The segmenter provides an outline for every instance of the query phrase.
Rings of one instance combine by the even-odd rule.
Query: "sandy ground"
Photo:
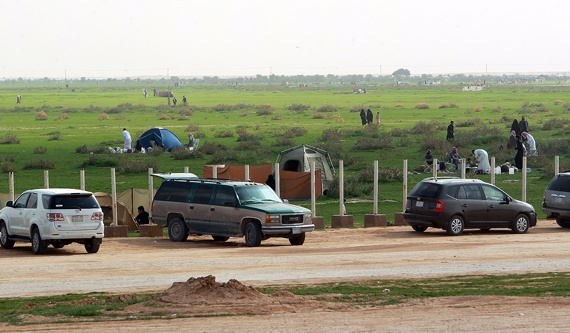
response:
[[[441,230],[429,230],[422,234],[416,233],[409,227],[330,229],[309,234],[303,246],[290,246],[286,239],[269,239],[256,248],[245,247],[242,239],[232,239],[224,243],[215,242],[204,236],[193,236],[185,243],[174,243],[165,238],[105,239],[98,254],[87,254],[81,245],[72,245],[59,249],[49,248],[47,255],[37,256],[32,254],[29,244],[17,244],[13,250],[0,249],[0,297],[19,297],[69,293],[106,292],[122,294],[150,290],[163,292],[171,320],[140,320],[113,322],[51,324],[20,326],[0,326],[2,332],[46,331],[51,332],[74,329],[86,332],[104,331],[225,332],[300,332],[490,332],[567,332],[570,328],[570,298],[482,297],[454,297],[411,301],[398,305],[364,309],[348,308],[301,299],[293,295],[263,296],[255,295],[255,287],[261,286],[361,279],[406,278],[454,275],[570,271],[570,230],[564,230],[551,221],[542,220],[525,235],[516,235],[501,229],[488,231],[468,230],[460,237],[449,237]],[[235,315],[176,318],[180,313],[234,313]],[[213,276],[216,283],[192,279]],[[173,294],[183,298],[173,299]]]

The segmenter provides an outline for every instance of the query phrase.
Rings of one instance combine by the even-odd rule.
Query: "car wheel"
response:
[[[427,230],[428,228],[429,227],[425,226],[412,225],[413,230],[417,232],[423,232]]]
[[[174,242],[183,242],[187,240],[189,235],[187,226],[186,225],[184,221],[178,218],[175,218],[169,223],[168,232],[170,240]]]
[[[564,228],[570,228],[570,220],[566,219],[556,219],[557,224],[561,227]]]
[[[221,236],[217,236],[213,235],[212,237],[214,241],[218,241],[223,242],[227,241],[229,238],[230,237]]]
[[[523,214],[519,214],[515,219],[515,221],[512,229],[513,233],[519,234],[523,234],[527,232],[529,228],[530,223],[528,218],[527,216]]]
[[[85,250],[86,248],[87,253],[97,253],[99,250],[101,243],[95,241],[97,240],[93,239],[88,239],[90,240],[86,240],[86,241],[84,244]]]
[[[250,247],[255,247],[260,245],[261,244],[262,236],[261,228],[259,224],[260,223],[250,222],[245,226],[245,233],[244,231],[246,245]]]
[[[304,233],[301,234],[296,236],[294,236],[289,238],[289,241],[291,245],[303,245],[304,243],[306,234]]]
[[[32,250],[34,254],[42,254],[46,253],[48,245],[44,240],[42,240],[38,227],[32,230]]]
[[[0,246],[1,246],[6,249],[10,249],[14,247],[15,241],[11,240],[8,239],[8,235],[7,228],[4,222],[3,221],[0,225]]]
[[[464,222],[463,218],[458,215],[454,215],[450,220],[446,229],[447,234],[452,236],[456,236],[461,235],[464,229]]]

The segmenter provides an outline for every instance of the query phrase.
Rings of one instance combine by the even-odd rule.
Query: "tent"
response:
[[[153,147],[153,143],[163,148],[164,150],[169,151],[174,148],[181,147],[183,145],[177,136],[169,130],[164,128],[158,127],[153,127],[142,134],[137,141],[140,145],[142,147],[146,149]]]
[[[282,151],[278,156],[277,161],[279,164],[279,169],[284,171],[305,172],[310,172],[310,168],[313,161],[315,162],[315,170],[321,170],[321,176],[323,184],[323,190],[328,189],[328,185],[332,182],[335,172],[330,155],[325,150],[307,145],[303,144]]]
[[[133,220],[137,213],[137,206],[143,206],[148,211],[150,211],[149,202],[149,189],[138,189],[132,188],[117,194],[117,225],[127,225],[129,231],[138,230],[138,227]],[[113,221],[113,213],[112,196],[103,192],[95,192],[94,195],[102,209],[104,214],[104,225],[110,225]]]

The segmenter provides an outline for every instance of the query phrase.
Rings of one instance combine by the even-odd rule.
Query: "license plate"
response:
[[[424,206],[424,202],[422,201],[416,201],[416,207],[422,207]]]
[[[83,216],[79,215],[73,215],[72,218],[72,222],[83,222]]]
[[[301,229],[299,228],[293,228],[292,230],[292,234],[301,234]]]
[[[560,197],[556,198],[555,199],[555,203],[562,203],[562,198],[558,198]]]

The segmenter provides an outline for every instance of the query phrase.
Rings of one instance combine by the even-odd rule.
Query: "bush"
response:
[[[419,109],[429,109],[429,104],[424,102],[420,103],[417,103],[414,107],[414,108]]]
[[[288,129],[286,133],[286,135],[288,135],[292,137],[301,137],[307,134],[307,130],[305,128],[299,127],[293,127],[289,129]]]
[[[559,129],[564,128],[570,121],[569,119],[563,119],[554,118],[550,119],[543,123],[542,130],[549,131],[547,130]]]
[[[98,167],[115,167],[118,165],[118,161],[116,157],[112,157],[109,155],[90,155],[87,160],[83,161],[80,165],[80,167],[87,167],[91,166]]]
[[[2,137],[0,139],[0,144],[19,144],[20,142],[20,141],[15,135],[11,133],[7,133]]]
[[[205,154],[211,155],[217,152],[224,152],[229,149],[224,145],[220,143],[214,142],[205,142],[200,149],[200,151],[201,151]]]
[[[101,113],[100,115],[99,113],[98,120],[101,121],[107,120],[109,119],[109,115],[106,113]]]
[[[24,170],[37,169],[44,170],[51,169],[55,168],[55,164],[53,162],[46,160],[38,160],[34,161],[31,161],[25,164],[23,168]]]
[[[36,114],[36,120],[46,120],[48,119],[47,114],[45,111],[42,110],[40,111]]]
[[[47,152],[47,148],[43,146],[39,146],[35,148],[34,147],[33,153],[36,154],[45,154]]]
[[[16,166],[14,164],[6,163],[1,163],[1,171],[4,173],[16,172]]]
[[[75,148],[75,152],[79,154],[92,154],[90,153],[96,154],[100,154],[110,152],[109,149],[101,146],[90,146],[85,145]]]
[[[459,108],[457,107],[459,106],[454,103],[450,103],[448,104],[444,104],[439,106],[440,109],[451,108]]]
[[[288,105],[287,109],[294,112],[299,113],[301,113],[305,111],[310,109],[310,105],[302,104],[293,104],[289,106]]]
[[[392,139],[389,135],[384,135],[381,137],[375,138],[371,138],[363,137],[358,139],[353,149],[353,150],[357,151],[374,150],[385,148],[390,146]]]
[[[57,131],[55,132],[48,133],[49,137],[48,136],[48,141],[50,141],[59,140],[61,136],[61,133]]]
[[[315,113],[312,117],[312,119],[324,119],[325,117],[326,116],[322,113]]]
[[[173,155],[174,160],[184,160],[192,158],[195,152],[191,151],[185,147],[176,147],[178,148],[173,148],[171,151],[172,157]]]
[[[125,173],[131,173],[148,172],[148,168],[153,168],[153,172],[158,172],[159,168],[158,164],[155,159],[151,158],[137,159],[126,158],[122,158],[119,162],[119,171]]]
[[[294,145],[294,143],[292,139],[284,137],[280,137],[279,139],[278,137],[275,143],[276,146],[282,146],[289,147]]]
[[[147,150],[147,154],[151,156],[159,156],[163,154],[164,153],[164,149],[162,147],[158,146],[155,146],[151,149]]]
[[[225,138],[234,137],[234,133],[230,130],[221,130],[223,131],[216,132],[214,136],[217,138]]]
[[[317,112],[323,113],[330,112],[335,112],[339,109],[334,105],[326,104],[327,105],[323,105],[318,108],[317,107]]]
[[[343,136],[341,131],[337,128],[328,128],[330,129],[325,129],[318,140],[319,141],[325,141],[323,142],[332,141],[336,141],[340,142],[342,140]]]
[[[262,105],[258,107],[257,114],[259,116],[271,115],[273,113],[274,109],[274,107],[270,105]]]

